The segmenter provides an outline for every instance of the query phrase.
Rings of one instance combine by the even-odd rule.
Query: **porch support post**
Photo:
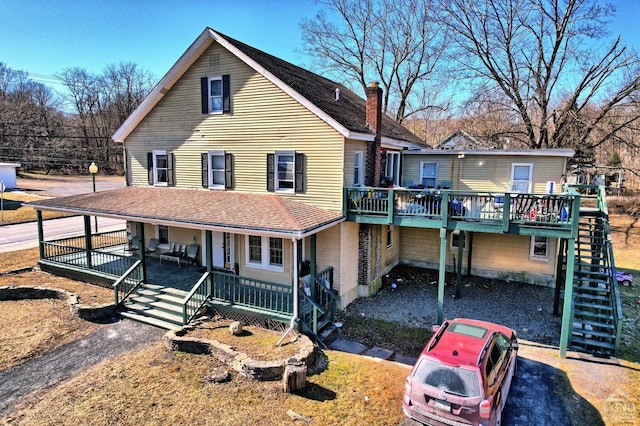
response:
[[[440,228],[440,251],[439,272],[438,295],[438,303],[437,320],[440,325],[443,321],[444,315],[443,316],[444,296],[444,292],[446,275],[446,261],[447,239],[447,228]]]
[[[316,256],[317,253],[316,248],[316,234],[312,234],[310,238],[310,258],[311,256],[310,264],[310,283],[309,283],[311,291],[311,296],[314,301],[317,301],[316,294],[316,288],[315,281],[317,269]]]
[[[474,232],[469,232],[469,243],[467,259],[467,265],[466,276],[469,277],[471,276],[472,258],[473,240]]]
[[[90,269],[92,268],[92,244],[91,225],[90,216],[85,215],[83,216],[84,224],[85,247],[86,251],[86,260],[87,268]]]
[[[559,247],[557,257],[556,274],[555,281],[554,298],[553,311],[553,315],[559,315],[559,311],[560,293],[563,276],[562,269],[563,271],[564,255],[566,244],[566,240],[561,238],[557,241],[559,241]]]
[[[37,224],[38,239],[39,249],[39,256],[41,260],[44,259],[44,237],[43,230],[42,211],[40,210],[36,210]]]
[[[213,278],[211,274],[213,269],[213,265],[212,261],[213,255],[212,230],[206,230],[205,232],[206,256],[206,269],[209,274],[207,281],[207,292],[210,296],[212,293],[212,282]]]
[[[456,285],[454,297],[459,299],[462,295],[461,292],[462,284],[461,286],[462,274],[462,259],[465,240],[466,237],[464,231],[460,231],[459,235],[458,244],[458,262],[456,266]]]
[[[567,248],[565,286],[563,309],[561,334],[560,339],[560,354],[562,358],[565,358],[571,332],[573,320],[572,301],[575,253],[575,238],[567,239]]]
[[[147,282],[148,275],[147,277],[146,255],[144,251],[145,243],[144,227],[144,223],[140,222],[137,222],[137,232],[139,248],[138,249],[140,253],[139,256],[142,261],[143,281]]]

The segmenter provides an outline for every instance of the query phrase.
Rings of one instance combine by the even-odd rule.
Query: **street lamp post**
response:
[[[98,172],[98,168],[94,161],[93,161],[89,167],[89,172],[90,172],[92,176],[93,190],[94,194],[96,192],[95,177],[96,173]],[[95,232],[98,233],[98,227],[97,216],[94,216],[95,222]]]

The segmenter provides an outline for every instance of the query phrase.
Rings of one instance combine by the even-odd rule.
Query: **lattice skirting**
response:
[[[227,319],[240,322],[244,325],[254,326],[280,332],[286,331],[288,325],[281,321],[263,317],[239,310],[221,308],[214,305],[209,305],[209,309],[215,314]]]

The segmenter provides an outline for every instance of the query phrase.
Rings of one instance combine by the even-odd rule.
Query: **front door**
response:
[[[213,267],[216,268],[233,269],[235,264],[234,251],[234,234],[222,232],[212,232],[212,255]]]

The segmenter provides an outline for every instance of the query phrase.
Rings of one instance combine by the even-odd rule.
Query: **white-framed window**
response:
[[[386,155],[386,165],[385,176],[391,178],[394,185],[399,186],[400,170],[400,153],[396,151],[389,151]]]
[[[208,183],[209,188],[216,189],[225,189],[225,151],[208,151]]]
[[[354,151],[354,158],[353,181],[353,186],[361,186],[363,183],[363,151]]]
[[[530,259],[534,260],[547,261],[549,260],[549,237],[531,236],[530,253]]]
[[[209,77],[209,112],[213,114],[221,114],[223,111],[223,87],[222,76],[218,77]]]
[[[389,225],[388,227],[387,225],[387,248],[391,248],[393,244],[393,227]]]
[[[168,158],[166,150],[154,150],[152,154],[153,154],[153,184],[160,186],[168,186]]]
[[[438,170],[438,162],[421,162],[420,171],[420,181],[422,185],[426,188],[437,188]]]
[[[276,191],[289,192],[294,192],[295,172],[295,151],[277,151],[275,154],[276,169],[275,180],[275,187]]]
[[[533,164],[529,163],[513,163],[512,166],[511,180],[510,191],[516,193],[531,193],[533,170]]]
[[[281,271],[284,271],[284,242],[281,238],[257,236],[255,235],[248,235],[246,239],[247,266],[251,267]]]
[[[457,251],[460,244],[462,244],[464,251],[467,251],[468,241],[467,242],[468,236],[467,232],[462,233],[458,230],[454,230],[450,236],[450,249]]]

